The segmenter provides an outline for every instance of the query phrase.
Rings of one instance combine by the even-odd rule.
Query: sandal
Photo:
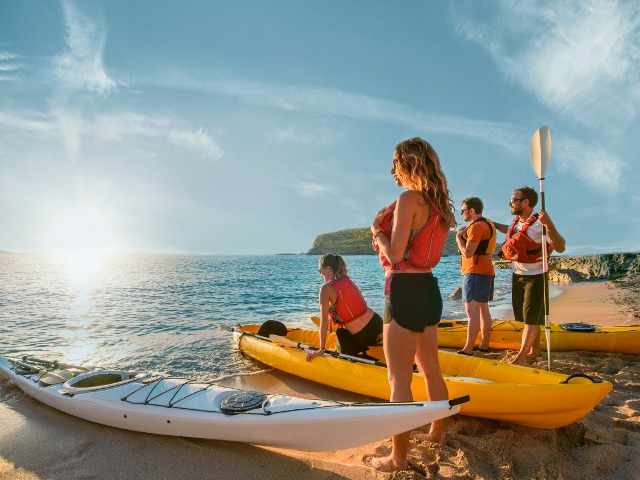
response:
[[[459,354],[467,356],[473,356],[473,353],[467,353],[462,350],[460,350],[456,352],[458,353],[456,354]]]

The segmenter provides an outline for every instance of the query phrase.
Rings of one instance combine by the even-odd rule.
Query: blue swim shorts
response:
[[[477,274],[473,273],[468,273],[463,276],[462,285],[462,298],[463,302],[469,302],[470,300],[474,300],[478,302],[488,302],[493,299],[494,291],[494,276]]]

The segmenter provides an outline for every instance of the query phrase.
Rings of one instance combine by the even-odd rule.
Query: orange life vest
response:
[[[519,221],[519,217],[515,217],[506,235],[506,240],[502,246],[502,252],[505,259],[515,261],[522,263],[537,263],[542,261],[542,246],[530,238],[526,233],[527,229],[538,220],[538,215],[536,212],[526,220],[520,230],[516,232],[515,227]],[[547,244],[548,253],[552,252],[552,246]]]
[[[386,272],[393,270],[405,270],[409,268],[428,272],[437,265],[440,260],[449,229],[448,225],[441,215],[433,213],[433,206],[431,206],[429,217],[426,224],[421,229],[412,231],[410,235],[403,259],[399,263],[392,265],[384,254],[379,252],[379,261]],[[380,230],[390,238],[392,229],[396,201],[387,207],[391,209],[380,225]],[[377,244],[373,242],[374,250],[379,251]]]
[[[344,277],[338,280],[333,280],[329,282],[334,288],[337,294],[337,298],[336,303],[329,308],[329,317],[332,323],[338,325],[343,325],[349,323],[364,314],[368,308],[367,304],[358,287],[353,283],[349,277]]]
[[[479,256],[484,255],[488,256],[494,252],[496,241],[496,234],[494,226],[485,217],[481,217],[476,220],[470,223],[469,228],[473,225],[478,222],[482,222],[486,223],[489,228],[490,234],[489,238],[479,241],[474,254],[475,259],[474,263],[477,264],[479,260]],[[464,240],[466,246],[467,240],[465,236]],[[462,263],[462,257],[460,261]]]

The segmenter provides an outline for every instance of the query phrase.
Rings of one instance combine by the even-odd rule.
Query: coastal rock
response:
[[[494,267],[500,269],[507,269],[511,268],[511,261],[499,260],[494,262]]]
[[[460,287],[455,290],[455,291],[451,293],[448,297],[449,298],[453,300],[461,300],[462,298],[462,291]]]
[[[577,271],[572,269],[550,269],[549,274],[549,281],[555,283],[562,284],[566,284],[579,282],[585,279],[584,275]]]
[[[570,281],[593,280],[613,280],[637,282],[640,271],[640,252],[635,252],[631,253],[618,253],[591,255],[550,257],[549,269],[550,273],[550,280],[553,275],[565,280],[570,279]],[[560,283],[571,283],[566,281]]]
[[[563,284],[575,283],[583,281],[600,280],[609,280],[626,283],[628,285],[640,285],[640,251],[630,253],[618,253],[591,255],[565,256],[549,256],[549,281],[554,283]],[[510,261],[497,261],[493,263],[496,268],[510,268]]]

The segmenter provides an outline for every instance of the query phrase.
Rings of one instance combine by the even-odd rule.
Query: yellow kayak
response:
[[[550,331],[551,351],[586,351],[613,352],[640,355],[640,325],[630,326],[602,327],[581,323],[569,323],[567,324],[550,324]],[[519,349],[524,323],[513,320],[493,320],[489,346],[496,349]],[[467,320],[442,320],[439,325],[438,334],[438,343],[440,347],[461,348],[465,346],[467,333]],[[540,348],[546,351],[546,341],[544,333],[541,337]],[[479,334],[476,346],[479,342]]]
[[[440,351],[439,355],[441,366],[448,388],[450,398],[469,395],[471,400],[461,406],[460,414],[498,420],[533,427],[549,429],[567,425],[581,418],[593,409],[612,389],[612,383],[583,376],[573,376],[513,365],[491,360]],[[256,335],[260,325],[239,325],[234,328],[234,338],[240,350],[245,354],[272,367],[303,378],[333,387],[369,396],[389,400],[390,391],[382,347],[371,347],[368,353],[379,361],[360,359],[331,352],[335,347],[335,334],[329,334],[326,346],[328,350],[326,354],[307,363],[304,348],[318,346],[318,334],[316,330],[300,329],[289,330],[285,338],[271,335],[271,339]],[[414,373],[412,387],[414,400],[428,400],[423,378],[419,373]]]
[[[579,351],[614,352],[627,354],[640,355],[640,325],[626,326],[603,327],[582,323],[566,323],[564,324],[550,324],[551,351]],[[493,321],[489,347],[495,349],[508,349],[519,350],[524,323],[513,320],[504,320],[498,319]],[[438,343],[441,348],[463,348],[466,342],[468,320],[440,320],[438,334]],[[545,335],[541,335],[540,348],[546,352],[546,340]],[[320,318],[312,316],[311,321],[319,326]],[[480,343],[479,334],[475,345]],[[544,327],[540,328],[544,333]]]

